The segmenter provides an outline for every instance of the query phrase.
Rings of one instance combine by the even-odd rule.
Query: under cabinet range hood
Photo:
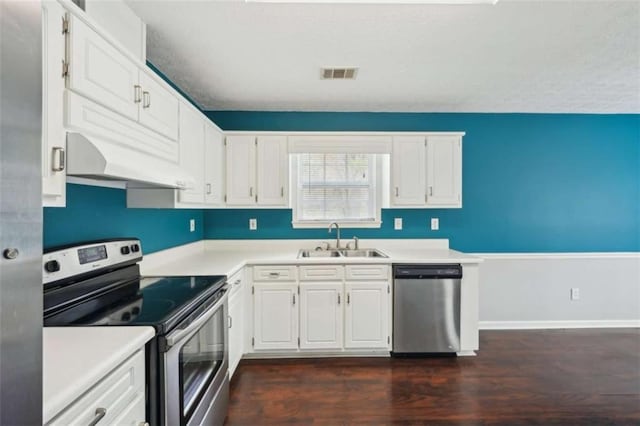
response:
[[[96,179],[125,181],[128,188],[164,188],[187,189],[195,187],[195,179],[176,164],[149,155],[99,137],[70,132],[67,136],[67,175]]]

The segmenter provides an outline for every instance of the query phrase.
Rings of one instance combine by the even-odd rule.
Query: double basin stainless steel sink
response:
[[[355,258],[388,258],[387,255],[375,249],[344,249],[314,250],[301,249],[298,255],[298,258],[338,258],[342,257]]]

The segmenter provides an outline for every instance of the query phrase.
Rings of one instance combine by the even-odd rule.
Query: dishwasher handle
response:
[[[462,266],[459,264],[414,264],[412,265],[394,265],[394,278],[397,279],[462,279]]]

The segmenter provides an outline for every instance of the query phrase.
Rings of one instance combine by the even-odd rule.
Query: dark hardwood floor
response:
[[[251,425],[318,424],[335,425],[358,424],[374,425],[383,424],[498,424],[511,425],[530,424],[553,425],[640,425],[640,329],[602,329],[598,330],[482,331],[480,337],[480,351],[477,357],[415,359],[355,358],[277,360],[243,360],[232,379],[228,425]]]

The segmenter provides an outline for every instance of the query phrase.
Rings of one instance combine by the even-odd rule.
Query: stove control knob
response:
[[[52,261],[49,261],[44,264],[44,268],[47,272],[51,273],[56,272],[60,270],[60,266],[58,261],[54,260],[50,260]]]
[[[131,318],[131,314],[128,312],[124,312],[121,317],[121,320],[124,321],[129,321]]]
[[[137,244],[133,244],[131,247],[132,252],[134,252],[135,253],[140,251],[140,246]]]
[[[140,308],[136,306],[132,308],[131,313],[134,315],[138,315],[140,312]]]
[[[122,255],[128,255],[130,252],[130,250],[128,246],[122,246],[120,250]]]

